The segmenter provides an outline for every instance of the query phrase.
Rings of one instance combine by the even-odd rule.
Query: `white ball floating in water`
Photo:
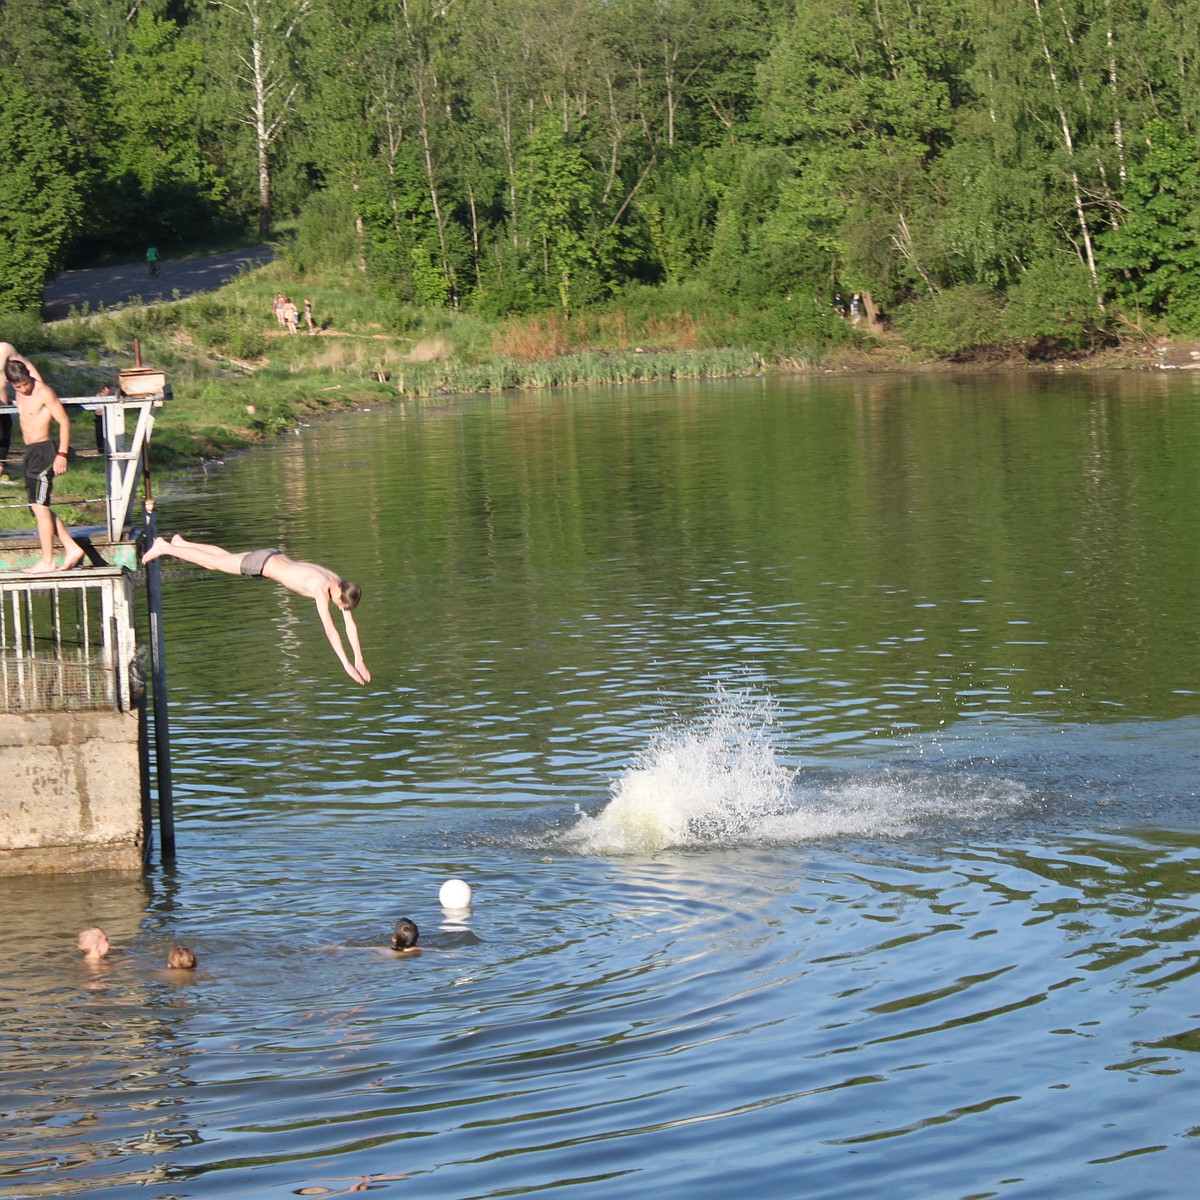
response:
[[[472,893],[471,887],[463,879],[453,878],[445,881],[439,889],[439,901],[444,908],[451,909],[466,909],[470,904]]]

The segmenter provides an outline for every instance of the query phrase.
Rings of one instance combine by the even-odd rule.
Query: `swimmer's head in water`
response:
[[[176,945],[168,952],[168,968],[179,970],[191,970],[196,968],[197,960],[193,951],[185,945]]]
[[[397,950],[403,950],[410,949],[416,946],[419,938],[419,931],[417,925],[411,919],[401,918],[396,924],[392,937],[392,947]]]
[[[89,960],[99,960],[108,954],[110,947],[109,939],[103,930],[98,925],[83,929],[77,936],[77,947]]]

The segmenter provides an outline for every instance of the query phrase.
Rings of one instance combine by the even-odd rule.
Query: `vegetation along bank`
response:
[[[548,337],[554,323],[634,317],[651,302],[665,324],[710,304],[731,313],[725,344],[786,360],[795,349],[823,354],[842,337],[827,317],[836,297],[871,294],[893,332],[922,355],[1061,357],[1160,332],[1200,336],[1200,63],[1195,36],[1198,0],[1019,0],[1003,6],[970,0],[469,0],[384,3],[379,0],[162,0],[131,6],[111,0],[8,0],[0,9],[0,57],[8,83],[0,96],[0,147],[23,168],[0,176],[0,311],[35,312],[45,280],[64,267],[142,258],[150,244],[166,259],[227,236],[290,234],[284,252],[298,287],[366,288],[383,335],[408,336],[415,311],[502,321],[540,316]]]

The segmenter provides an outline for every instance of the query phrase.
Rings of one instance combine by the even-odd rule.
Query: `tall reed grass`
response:
[[[418,398],[457,392],[495,392],[518,388],[539,389],[595,384],[616,385],[639,382],[743,376],[760,374],[766,365],[756,351],[744,349],[682,350],[653,353],[631,351],[620,353],[581,352],[538,361],[520,361],[510,358],[498,358],[478,363],[451,361],[437,364],[409,363],[393,381],[402,395]]]

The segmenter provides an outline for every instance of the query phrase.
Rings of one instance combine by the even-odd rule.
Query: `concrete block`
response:
[[[132,869],[141,864],[145,835],[143,827],[137,712],[87,711],[0,714],[0,874],[92,870],[102,867]]]

